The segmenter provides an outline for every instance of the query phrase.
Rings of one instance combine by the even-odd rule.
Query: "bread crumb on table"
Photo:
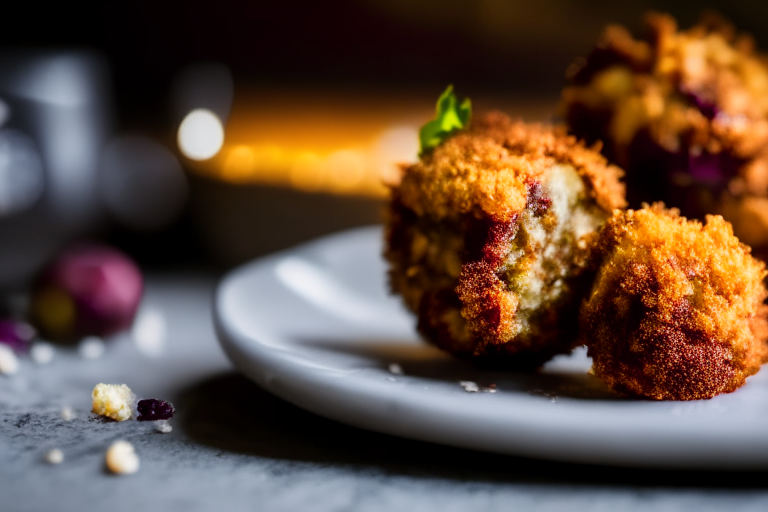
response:
[[[59,449],[52,449],[46,453],[44,458],[47,463],[54,465],[62,463],[64,460],[64,456],[63,452]]]
[[[49,364],[53,360],[55,353],[54,347],[49,343],[37,341],[33,344],[29,353],[30,357],[35,364],[42,365]]]
[[[106,384],[100,383],[93,388],[92,397],[92,412],[101,416],[108,417],[116,421],[124,421],[130,419],[132,415],[133,404],[135,400],[135,396],[127,385],[123,384]]]
[[[13,350],[5,345],[0,344],[0,374],[9,375],[15,374],[18,370],[18,360]]]
[[[98,359],[102,357],[105,351],[105,344],[102,338],[97,336],[89,336],[82,339],[78,347],[78,351],[82,358],[92,360]]]
[[[115,474],[131,474],[137,472],[140,464],[139,459],[132,445],[126,441],[121,440],[113,443],[106,452],[105,461],[108,470]]]
[[[156,432],[166,434],[166,433],[170,433],[173,429],[169,422],[166,420],[161,420],[156,422],[154,428]]]

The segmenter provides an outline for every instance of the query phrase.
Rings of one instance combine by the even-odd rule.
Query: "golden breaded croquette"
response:
[[[645,37],[635,38],[623,27],[614,25],[608,28],[590,56],[569,68],[569,83],[563,91],[563,110],[570,132],[588,143],[603,141],[603,154],[626,171],[628,199],[631,207],[639,207],[642,202],[661,201],[680,209],[684,216],[703,219],[706,214],[720,214],[732,223],[736,234],[742,242],[752,245],[758,253],[768,252],[768,68],[765,57],[757,53],[749,36],[739,34],[723,20],[710,16],[689,30],[679,30],[672,16],[654,13],[647,16]]]
[[[612,210],[625,204],[620,168],[608,165],[600,154],[552,127],[514,122],[502,114],[494,112],[473,122],[469,129],[454,134],[413,165],[404,167],[401,183],[392,187],[386,234],[385,255],[390,264],[390,288],[403,297],[407,306],[417,314],[420,334],[439,347],[454,354],[508,367],[536,367],[556,353],[567,352],[574,346],[580,295],[589,282],[584,275],[592,241]]]
[[[640,210],[616,211],[606,225],[595,248],[603,258],[591,293],[584,303],[580,314],[581,338],[593,360],[592,372],[617,391],[658,400],[689,400],[709,398],[736,390],[768,359],[768,333],[767,306],[762,303],[768,294],[763,283],[766,272],[764,263],[752,257],[749,249],[733,235],[731,225],[720,216],[708,216],[704,224],[681,217],[676,209],[666,210],[660,202]]]

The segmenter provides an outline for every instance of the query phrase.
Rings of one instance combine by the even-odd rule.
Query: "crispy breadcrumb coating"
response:
[[[711,16],[689,30],[680,31],[672,17],[655,13],[647,16],[645,37],[636,39],[622,26],[610,26],[588,58],[569,68],[569,85],[563,90],[563,108],[570,132],[590,143],[604,141],[604,155],[626,170],[629,205],[636,208],[644,201],[662,200],[680,209],[685,216],[703,219],[705,214],[720,214],[733,223],[736,235],[743,241],[761,250],[768,249],[768,68],[764,57],[755,52],[752,38],[739,34],[723,20]]]
[[[764,263],[750,256],[750,249],[733,236],[731,225],[720,216],[708,216],[704,224],[681,217],[676,209],[667,210],[659,203],[639,210],[616,211],[606,225],[595,248],[602,255],[602,263],[591,293],[584,303],[580,314],[581,338],[593,360],[593,373],[618,391],[658,400],[689,400],[709,398],[736,390],[768,359],[768,323],[764,301],[768,293],[763,283],[766,272]]]
[[[608,165],[598,151],[586,147],[552,127],[514,122],[502,114],[493,113],[476,120],[469,129],[455,134],[415,164],[404,168],[401,182],[393,187],[387,224],[385,257],[389,260],[391,290],[402,295],[407,306],[419,316],[418,328],[424,337],[449,352],[506,366],[536,367],[554,354],[570,350],[574,343],[580,291],[587,285],[584,273],[595,232],[614,208],[625,206],[619,168]]]

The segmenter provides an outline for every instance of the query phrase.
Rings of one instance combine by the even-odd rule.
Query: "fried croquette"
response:
[[[584,276],[595,235],[614,208],[625,206],[620,169],[607,163],[602,155],[552,127],[514,122],[501,113],[488,114],[450,137],[420,159],[418,163],[404,167],[401,182],[392,187],[386,230],[385,255],[390,265],[390,286],[418,316],[418,329],[425,338],[441,348],[456,355],[503,367],[535,368],[555,354],[569,351],[575,343],[579,301],[589,282]]]
[[[732,223],[737,236],[761,254],[768,249],[768,69],[765,58],[756,52],[751,37],[738,34],[723,20],[710,16],[689,30],[680,31],[672,16],[653,13],[646,18],[646,37],[636,39],[622,26],[610,26],[588,58],[572,65],[568,72],[569,83],[563,91],[562,106],[570,132],[590,143],[600,140],[604,143],[603,151],[610,161],[626,170],[627,196],[631,207],[639,207],[641,202],[662,201],[681,210],[683,215],[703,219],[705,214],[720,214]]]
[[[616,211],[603,229],[594,249],[601,255],[599,271],[590,295],[584,302],[580,315],[581,338],[593,360],[592,372],[617,391],[658,400],[691,400],[709,398],[738,389],[768,359],[768,323],[764,301],[768,293],[763,283],[766,272],[764,263],[752,257],[749,249],[733,235],[731,225],[720,216],[707,216],[705,225],[682,217],[676,209],[667,210],[659,203],[639,210]]]

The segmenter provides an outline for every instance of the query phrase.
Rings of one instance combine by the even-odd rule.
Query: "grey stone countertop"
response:
[[[768,505],[768,475],[759,473],[676,472],[597,467],[555,463],[474,452],[391,437],[347,427],[302,411],[264,392],[234,371],[219,347],[212,327],[210,310],[215,278],[192,274],[150,276],[141,314],[150,317],[149,336],[164,345],[139,344],[127,334],[110,341],[103,356],[92,360],[81,357],[76,348],[57,348],[52,362],[41,366],[24,357],[15,376],[0,376],[0,511],[179,510],[373,511],[378,510],[516,510],[537,511],[560,510],[623,511],[646,510],[765,510]],[[90,413],[90,392],[98,382],[127,383],[139,397],[168,399],[176,406],[172,433],[158,433],[151,422],[106,422]],[[105,470],[104,455],[110,443],[121,438],[132,442],[141,460],[136,474],[115,476]],[[56,447],[64,453],[64,461],[56,466],[44,461],[45,454]],[[61,412],[64,406],[74,409],[75,418],[63,420]]]

